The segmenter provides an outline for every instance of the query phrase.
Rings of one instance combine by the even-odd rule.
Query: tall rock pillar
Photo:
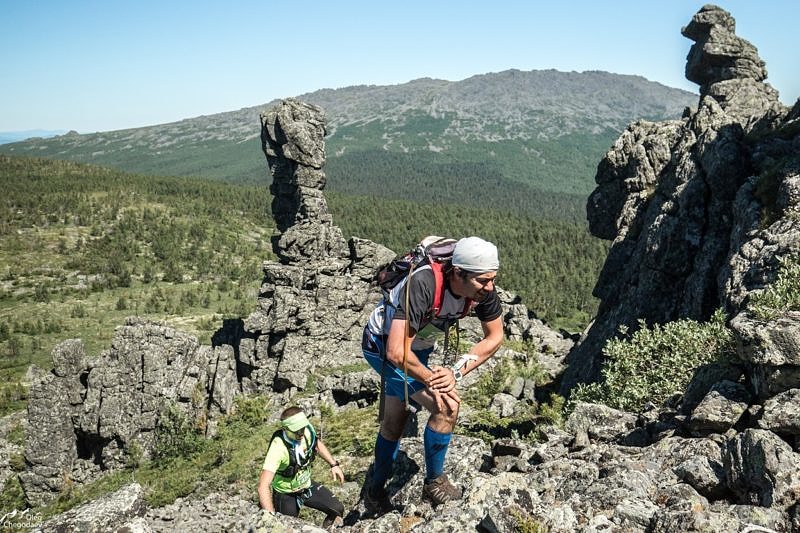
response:
[[[767,71],[754,46],[734,33],[736,23],[731,15],[717,6],[707,5],[700,9],[681,33],[695,42],[687,56],[686,77],[701,86],[697,110],[687,110],[682,119],[655,123],[642,120],[629,125],[598,165],[597,184],[586,205],[591,234],[613,242],[593,294],[601,300],[596,318],[571,353],[560,391],[565,394],[578,383],[600,380],[604,345],[622,329],[632,335],[643,322],[651,326],[681,319],[707,320],[718,307],[732,314],[738,312],[749,291],[761,286],[774,256],[790,248],[791,232],[779,227],[759,235],[759,228],[769,221],[759,219],[764,200],[756,198],[757,190],[777,189],[782,177],[793,175],[793,166],[792,115],[779,101],[777,91],[764,82]],[[755,250],[765,248],[761,242],[782,243],[761,258]]]
[[[340,229],[334,225],[323,194],[326,178],[322,169],[325,162],[324,140],[325,118],[322,108],[288,98],[261,115],[262,145],[273,180],[269,188],[273,196],[272,210],[278,232],[271,241],[279,262],[264,262],[264,278],[259,292],[257,308],[245,321],[243,334],[238,343],[240,383],[244,392],[285,392],[289,394],[307,387],[309,378],[319,369],[327,370],[362,360],[360,348],[361,333],[369,312],[380,296],[369,284],[376,266],[393,258],[394,252],[372,242],[355,238],[345,241]]]
[[[325,163],[324,138],[325,134],[324,115],[320,107],[298,101],[294,99],[287,99],[261,116],[262,134],[262,145],[273,180],[270,189],[273,196],[272,211],[280,235],[273,237],[273,250],[283,264],[296,264],[320,261],[340,270],[350,263],[348,246],[339,228],[334,226],[323,194],[326,178],[322,168]]]

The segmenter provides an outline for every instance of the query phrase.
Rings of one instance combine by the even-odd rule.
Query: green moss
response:
[[[520,508],[512,509],[511,513],[516,522],[515,531],[519,533],[548,533],[549,530],[546,525],[532,518],[528,513],[528,512]]]

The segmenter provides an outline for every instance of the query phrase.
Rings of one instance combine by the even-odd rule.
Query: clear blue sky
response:
[[[200,0],[0,0],[0,131],[43,129],[74,129],[82,133],[151,125],[263,104],[277,98],[357,84],[398,84],[425,76],[456,81],[474,75],[511,69],[603,70],[623,74],[637,74],[666,85],[697,91],[696,85],[684,79],[685,58],[691,44],[679,31],[705,2],[684,0],[606,0],[539,1],[407,0],[402,2],[330,0],[229,0],[216,2]],[[769,82],[780,91],[783,102],[792,105],[800,95],[800,73],[796,35],[800,11],[799,0],[720,0],[717,4],[731,12],[737,22],[737,34],[753,43],[767,64]]]

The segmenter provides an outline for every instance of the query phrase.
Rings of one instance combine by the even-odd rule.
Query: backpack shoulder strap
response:
[[[270,442],[270,447],[276,439],[280,440],[283,445],[288,448],[285,443],[283,438],[282,431],[281,429],[277,429],[272,435],[269,442]]]
[[[431,269],[434,275],[435,284],[434,299],[431,316],[438,316],[441,310],[444,299],[444,295],[446,287],[443,270],[445,263],[442,263],[431,261],[430,264]],[[473,301],[469,298],[465,298],[464,307],[462,310],[459,318],[463,318],[467,316],[471,310]]]
[[[465,304],[460,316],[460,318],[463,318],[467,316],[470,312],[472,308],[473,300],[469,299],[470,298],[465,298]]]
[[[311,439],[308,443],[308,452],[309,462],[313,461],[316,456],[316,447],[318,438],[315,430],[313,426],[309,424],[307,427],[311,435]]]
[[[296,469],[296,460],[289,445],[288,445],[283,437],[283,433],[281,429],[279,429],[272,434],[269,443],[269,447],[275,445],[276,440],[287,450],[289,459],[289,465],[285,468],[275,473],[284,477],[293,477]]]
[[[430,266],[434,276],[435,285],[434,294],[434,303],[433,301],[431,316],[437,317],[441,310],[444,297],[445,286],[443,270],[443,264],[438,262],[430,261]]]

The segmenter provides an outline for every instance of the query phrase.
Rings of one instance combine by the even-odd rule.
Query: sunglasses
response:
[[[285,432],[287,436],[296,441],[300,441],[303,436],[303,432],[302,430],[298,431],[291,431],[287,429],[284,429],[284,433]]]

